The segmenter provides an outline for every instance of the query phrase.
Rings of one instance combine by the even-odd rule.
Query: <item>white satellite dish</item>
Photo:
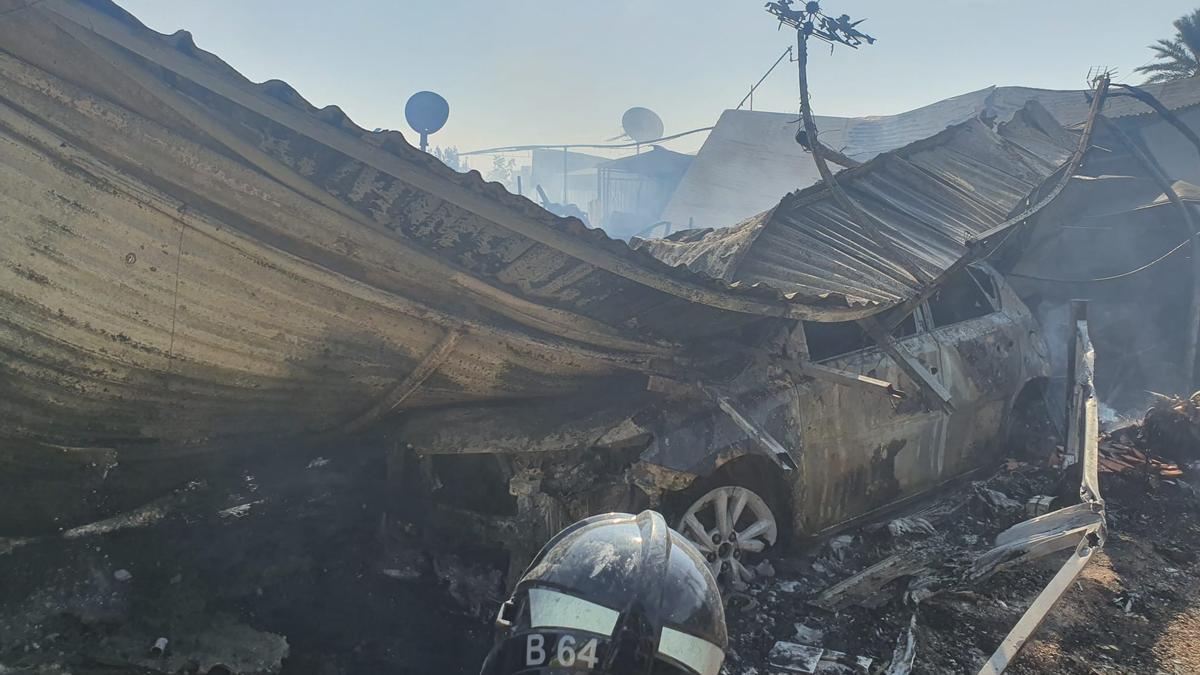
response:
[[[634,107],[627,110],[622,117],[622,125],[626,135],[637,143],[646,143],[663,137],[664,131],[664,124],[660,117],[650,109],[642,107]]]

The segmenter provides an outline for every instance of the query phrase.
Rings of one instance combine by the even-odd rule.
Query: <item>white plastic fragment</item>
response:
[[[892,659],[884,675],[909,675],[912,671],[916,653],[915,631],[916,625],[916,615],[914,614],[910,620],[910,624],[898,637]]]
[[[822,648],[809,646],[791,642],[779,641],[773,647],[768,656],[769,664],[784,673],[803,673],[810,674],[815,673],[824,652]]]
[[[759,576],[769,578],[776,576],[776,572],[769,560],[764,560],[754,567],[754,571]]]
[[[1026,503],[1025,508],[1027,516],[1031,517],[1035,517],[1047,514],[1054,509],[1056,497],[1049,495],[1037,495],[1029,499]]]
[[[824,635],[824,630],[813,628],[803,623],[794,623],[795,633],[795,640],[802,644],[817,644],[823,641]]]

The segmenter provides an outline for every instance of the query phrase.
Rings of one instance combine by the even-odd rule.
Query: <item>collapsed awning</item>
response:
[[[1069,158],[1079,139],[1065,130],[1038,104],[1032,101],[1009,121],[994,128],[978,118],[951,127],[933,137],[881,155],[863,165],[837,174],[838,184],[879,224],[883,235],[932,279],[937,277],[967,253],[967,243],[1001,223],[1026,204],[1026,199]],[[662,240],[639,241],[634,244],[667,262],[730,281],[786,289],[796,300],[817,307],[858,307],[874,314],[913,297],[920,285],[893,254],[880,245],[839,206],[823,183],[785,196],[775,208],[734,227],[720,230],[686,231]],[[830,314],[823,320],[839,320]]]

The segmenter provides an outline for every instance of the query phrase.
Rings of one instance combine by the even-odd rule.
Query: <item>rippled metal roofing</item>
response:
[[[798,114],[729,109],[722,114],[661,217],[676,227],[725,227],[772,207],[784,193],[816,184],[821,178],[806,151],[793,141],[799,124]],[[1030,100],[1039,102],[1064,128],[1081,123],[1087,118],[1090,102],[1087,91],[1066,91],[1007,86],[994,86],[946,99],[899,114],[851,118],[816,115],[823,143],[860,162],[932,136],[947,128],[983,113],[1006,122]],[[1173,110],[1200,103],[1200,78],[1148,85],[1144,88]],[[1133,98],[1114,96],[1107,101],[1105,114],[1113,118],[1147,113],[1151,109]]]
[[[881,155],[860,167],[838,173],[838,184],[882,225],[883,233],[933,279],[966,253],[966,242],[1003,221],[1067,160],[1078,140],[1034,101],[995,129],[977,118],[951,127],[933,137]],[[887,307],[913,296],[919,284],[890,253],[870,238],[838,205],[823,184],[786,195],[775,208],[729,229],[681,233],[669,239],[634,243],[665,261],[735,282],[764,284],[812,298],[843,298],[848,305]]]

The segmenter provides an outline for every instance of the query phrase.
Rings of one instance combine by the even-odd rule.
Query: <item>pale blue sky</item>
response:
[[[498,145],[600,141],[619,134],[621,111],[636,105],[651,107],[663,117],[669,133],[713,124],[723,109],[735,107],[751,85],[794,39],[794,33],[777,31],[761,0],[339,0],[116,0],[145,23],[162,32],[189,29],[200,47],[215,53],[253,80],[284,79],[315,105],[338,104],[361,126],[406,129],[402,105],[415,90],[434,89],[451,101],[451,120],[430,144],[456,145],[462,150]],[[879,38],[878,44],[858,50],[818,48],[811,67],[815,110],[822,115],[889,115],[992,84],[1080,89],[1091,66],[1109,66],[1131,81],[1141,81],[1130,71],[1152,58],[1145,45],[1174,33],[1170,22],[1200,5],[1200,0],[939,0],[826,0],[826,12],[868,18],[861,28]],[[794,111],[797,91],[794,65],[783,63],[755,96],[755,109]],[[671,146],[694,151],[701,138]]]

